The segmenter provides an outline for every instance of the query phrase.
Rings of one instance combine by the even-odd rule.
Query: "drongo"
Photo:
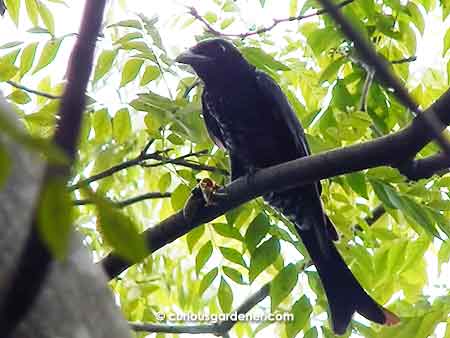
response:
[[[202,98],[203,117],[209,134],[214,143],[229,152],[232,180],[244,176],[252,175],[257,169],[278,164],[309,155],[310,151],[301,125],[282,90],[272,78],[249,64],[236,47],[229,42],[222,39],[209,39],[199,43],[177,57],[176,61],[192,67],[204,83]],[[332,326],[335,333],[344,334],[353,315],[356,311],[371,321],[382,324],[394,324],[400,321],[397,317],[377,303],[366,293],[347,266],[332,241],[337,239],[337,234],[332,223],[324,212],[320,198],[321,188],[320,182],[278,192],[273,192],[264,196],[265,200],[293,222],[318,272],[328,300]]]

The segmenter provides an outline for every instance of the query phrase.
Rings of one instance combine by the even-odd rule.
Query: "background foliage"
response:
[[[314,153],[366,141],[397,130],[411,121],[412,117],[376,79],[365,92],[367,68],[327,15],[280,24],[263,34],[254,34],[261,24],[248,21],[248,9],[270,12],[276,1],[255,1],[207,0],[197,14],[213,28],[213,32],[179,4],[177,13],[168,20],[158,20],[156,5],[152,12],[130,13],[126,1],[110,1],[106,25],[100,37],[76,164],[71,187],[76,227],[98,259],[113,247],[127,257],[137,259],[146,252],[135,234],[180,210],[199,178],[210,177],[220,184],[228,183],[226,154],[212,146],[203,125],[200,102],[201,86],[190,69],[174,64],[173,57],[184,48],[174,44],[174,35],[190,33],[197,40],[219,33],[251,33],[233,40],[249,61],[275,78],[282,87],[303,124]],[[314,268],[288,222],[258,199],[236,209],[164,247],[110,283],[127,320],[157,323],[156,313],[216,313],[229,312],[271,280],[270,297],[256,307],[255,312],[290,311],[296,316],[294,323],[238,323],[231,331],[231,336],[332,337],[327,321],[327,303]],[[450,337],[448,289],[450,246],[446,241],[450,233],[449,175],[445,173],[417,181],[409,181],[395,169],[383,167],[324,180],[322,196],[327,212],[341,233],[338,248],[363,286],[377,300],[402,317],[402,324],[393,328],[384,328],[355,317],[347,336],[380,337]],[[60,93],[63,87],[63,70],[67,62],[67,45],[74,42],[73,33],[59,35],[55,17],[63,6],[74,6],[59,0],[7,0],[7,15],[17,25],[23,39],[18,41],[11,35],[0,48],[0,85],[31,135],[48,138],[54,132]],[[449,58],[450,30],[446,32],[440,46],[426,44],[422,36],[430,29],[446,30],[450,6],[445,0],[383,1],[357,0],[343,8],[343,12],[373,43],[424,109],[448,88],[450,67],[441,67]],[[313,13],[318,7],[315,1],[283,1],[284,17]],[[415,57],[425,45],[429,53],[440,54],[440,63],[421,71],[414,67]],[[419,155],[427,156],[437,152],[438,147],[430,143]],[[97,192],[96,197],[79,182],[94,177],[91,188]],[[7,178],[7,157],[3,153],[1,176]],[[18,83],[50,95],[43,97],[20,87]],[[371,218],[374,210],[382,210],[381,217]],[[97,180],[95,175],[104,172],[105,177]]]

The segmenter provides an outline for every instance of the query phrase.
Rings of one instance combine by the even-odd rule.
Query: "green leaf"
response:
[[[25,0],[25,3],[28,16],[33,25],[36,26],[38,25],[38,17],[39,13],[38,10],[38,5],[36,0]]]
[[[223,30],[229,27],[235,20],[235,18],[233,17],[229,17],[231,18],[228,18],[222,21],[221,25],[220,26],[221,29]]]
[[[18,71],[18,68],[11,64],[5,63],[0,63],[0,81],[7,81],[14,77]]]
[[[216,17],[218,16],[214,13],[215,12],[209,11],[205,13],[203,17],[210,23],[212,24],[216,22],[218,18]]]
[[[241,253],[235,249],[231,248],[223,247],[219,247],[219,249],[224,258],[232,262],[247,268],[247,264],[245,262]]]
[[[414,24],[423,36],[425,27],[425,22],[423,17],[422,14],[417,6],[414,2],[408,1],[407,5],[406,6],[408,13],[411,17]]]
[[[171,178],[171,174],[172,173],[168,172],[162,175],[158,183],[158,187],[161,192],[166,192],[170,185],[172,180]]]
[[[42,1],[37,1],[38,6],[38,10],[41,18],[44,24],[44,25],[51,34],[52,35],[54,35],[54,28],[55,30],[54,23],[54,19],[52,14],[50,10],[46,7]]]
[[[191,193],[191,189],[187,186],[183,184],[180,184],[173,192],[171,197],[171,201],[172,207],[175,211],[181,210],[183,208],[185,203],[187,199],[190,195]]]
[[[397,209],[397,208],[391,201],[386,191],[384,183],[380,180],[370,179],[370,182],[373,188],[375,193],[382,203],[387,207],[393,209]]]
[[[58,176],[48,178],[42,189],[37,209],[39,230],[44,240],[55,257],[60,259],[64,258],[67,254],[72,224],[72,202],[66,187],[66,182]]]
[[[339,71],[343,64],[347,62],[346,58],[342,57],[341,57],[329,64],[326,69],[322,72],[319,82],[321,84],[326,81],[330,83],[337,79],[336,78]]]
[[[213,251],[213,247],[211,241],[208,241],[207,243],[202,246],[196,256],[195,265],[197,275],[209,259],[211,256]]]
[[[195,245],[199,240],[201,238],[205,231],[205,227],[204,225],[196,227],[187,234],[186,239],[188,247],[190,253],[192,253],[193,249]]]
[[[36,50],[38,45],[37,41],[29,44],[23,49],[20,60],[20,77],[23,77],[31,68],[33,64],[36,53]]]
[[[125,42],[133,40],[142,38],[143,37],[142,33],[138,32],[130,32],[132,33],[128,33],[123,36],[115,41],[114,44],[121,44]]]
[[[233,268],[227,266],[223,266],[222,268],[225,275],[227,276],[235,282],[239,284],[241,284],[245,285],[246,283],[244,282],[242,274],[237,270]]]
[[[221,281],[219,286],[218,295],[219,304],[223,312],[227,313],[231,312],[232,308],[233,298],[233,293],[231,288],[224,278],[221,278]]]
[[[140,82],[140,86],[143,86],[156,79],[160,76],[160,72],[158,67],[156,66],[147,66],[142,77]]]
[[[142,29],[142,25],[141,25],[140,21],[136,20],[124,20],[110,25],[106,27],[108,28],[117,27],[127,27],[139,29]]]
[[[274,312],[278,306],[291,292],[295,286],[297,282],[298,277],[298,273],[297,269],[295,265],[291,263],[282,269],[278,274],[273,280],[270,285],[271,311]]]
[[[18,26],[19,20],[20,5],[21,1],[19,0],[4,0],[4,4],[6,5],[7,11],[12,20],[15,24],[17,26]]]
[[[214,230],[219,234],[224,237],[232,238],[242,242],[243,238],[238,229],[226,223],[214,223],[213,226]]]
[[[21,104],[26,104],[32,101],[29,95],[24,91],[20,90],[16,90],[6,97],[16,103]]]
[[[206,290],[213,282],[218,274],[218,269],[219,268],[215,267],[206,274],[203,278],[200,283],[199,291],[198,292],[198,296],[201,297],[202,295]]]
[[[249,275],[250,282],[253,282],[259,274],[265,270],[268,266],[275,262],[280,252],[280,244],[278,240],[274,238],[271,238],[263,243],[255,249],[252,255],[250,264]]]
[[[145,237],[140,235],[135,224],[131,218],[115,207],[115,205],[105,198],[102,197],[85,188],[83,189],[94,202],[97,208],[97,212],[102,233],[106,241],[115,249],[117,254],[132,263],[138,262],[150,254],[150,250],[147,247]]]
[[[276,60],[270,55],[263,51],[262,49],[254,47],[245,47],[240,49],[244,57],[252,64],[258,68],[265,70],[269,69],[276,70],[287,71],[291,69],[280,62]]]
[[[322,53],[332,48],[337,47],[341,39],[341,34],[332,27],[327,27],[322,29],[317,29],[307,36],[307,41],[314,53],[318,57]]]
[[[139,59],[129,59],[125,64],[123,68],[122,75],[120,83],[120,87],[124,86],[135,79],[137,76],[143,63],[143,60]]]
[[[265,213],[259,213],[250,224],[245,234],[245,242],[248,249],[252,254],[259,243],[266,235],[270,226],[270,221]]]
[[[305,326],[309,320],[312,313],[313,308],[308,299],[304,294],[301,298],[296,301],[292,307],[291,312],[294,316],[294,320],[290,321],[285,324],[287,338],[292,338],[296,336]]]
[[[318,338],[318,332],[316,328],[314,327],[312,328],[310,328],[305,334],[303,338]]]
[[[449,50],[450,46],[450,27],[446,32],[444,39],[444,43],[443,56],[445,56],[446,52]]]
[[[50,64],[55,58],[61,45],[62,39],[60,38],[56,39],[53,39],[47,42],[44,47],[41,53],[38,63],[35,68],[33,72],[33,74],[37,72]]]
[[[431,235],[441,239],[439,234],[430,218],[425,209],[411,198],[407,196],[402,198],[402,206],[401,210],[408,216],[417,224],[422,227],[425,231]]]
[[[129,140],[132,135],[132,129],[131,120],[129,112],[127,108],[123,108],[117,111],[113,119],[113,138],[120,144],[125,143]]]
[[[7,49],[15,47],[20,45],[24,43],[21,41],[12,41],[14,42],[9,42],[4,44],[0,46],[0,49]]]
[[[94,112],[93,117],[93,126],[95,134],[95,138],[96,142],[101,143],[105,143],[110,139],[112,134],[112,130],[111,119],[106,108]]]
[[[264,7],[265,5],[265,0],[259,0],[261,7]]]
[[[110,70],[117,55],[117,50],[103,50],[100,54],[98,58],[97,63],[95,68],[93,81],[95,82],[99,80]]]
[[[359,172],[353,172],[355,173],[347,174],[346,177],[347,182],[352,189],[359,195],[365,198],[365,199],[369,199],[368,194],[366,181],[365,176],[363,173]]]

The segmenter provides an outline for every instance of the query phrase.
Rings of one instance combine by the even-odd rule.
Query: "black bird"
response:
[[[301,125],[281,89],[273,79],[247,62],[236,47],[222,39],[209,39],[199,43],[177,57],[176,62],[190,65],[204,82],[204,88],[202,96],[203,115],[209,135],[216,145],[227,150],[230,158],[232,180],[242,176],[251,175],[258,169],[278,164],[308,155],[310,151]],[[337,240],[337,234],[331,222],[324,212],[320,198],[321,186],[319,182],[281,192],[274,192],[264,196],[265,200],[294,222],[297,230],[317,269],[328,300],[333,330],[338,334],[344,334],[355,311],[368,319],[377,323],[390,325],[399,322],[398,318],[373,300],[364,290],[352,274],[331,240]]]

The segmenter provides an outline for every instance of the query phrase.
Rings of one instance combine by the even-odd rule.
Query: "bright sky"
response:
[[[194,35],[202,31],[203,26],[197,23],[183,29],[180,28],[183,22],[175,22],[175,18],[186,12],[186,6],[194,6],[201,14],[211,10],[217,12],[217,8],[208,1],[187,1],[167,0],[158,2],[137,0],[114,0],[114,10],[108,11],[107,16],[109,23],[131,18],[134,13],[143,13],[149,17],[156,15],[160,17],[159,27],[165,46],[171,56],[175,56],[181,51],[195,43]],[[441,57],[445,28],[449,26],[449,19],[444,26],[440,18],[440,13],[434,11],[426,19],[426,30],[423,38],[418,38],[417,61],[412,64],[416,81],[421,78],[425,71],[431,67],[445,73],[445,65]],[[240,18],[241,24],[234,26],[232,32],[237,33],[247,31],[249,27],[267,25],[271,23],[273,18],[283,18],[288,16],[289,0],[267,0],[266,8],[262,9],[258,0],[238,0],[236,1],[242,9]],[[55,18],[56,35],[61,36],[65,34],[77,32],[81,16],[82,8],[84,1],[68,1],[70,7],[49,3]],[[26,15],[22,15],[19,29],[17,29],[7,15],[0,19],[0,28],[2,32],[0,39],[0,44],[14,40],[30,42],[49,39],[46,35],[23,33],[32,26],[26,19]],[[443,273],[438,277],[436,260],[428,253],[430,287],[425,291],[431,295],[436,296],[441,295],[443,289],[437,286],[442,285],[448,285],[450,278],[450,270],[448,266],[444,266]],[[109,90],[98,93],[99,100],[111,106],[120,105],[115,87]],[[66,56],[61,58],[53,67],[58,71],[53,73],[56,82],[58,74],[64,75]],[[62,46],[62,55],[69,55],[74,39],[73,37],[65,40]],[[39,73],[33,79],[29,77],[25,78],[25,85],[32,87],[38,83],[43,76]],[[274,33],[296,28],[295,23],[278,25]],[[259,333],[257,337],[274,337],[274,332],[269,328]],[[286,256],[298,259],[298,253],[290,247],[285,248],[290,251]],[[438,337],[443,337],[445,326],[441,325],[437,331]],[[2,84],[1,88],[7,93],[12,89]],[[126,10],[118,10],[121,4],[126,4]],[[236,295],[235,299],[244,299]],[[130,91],[127,95],[133,95]]]

